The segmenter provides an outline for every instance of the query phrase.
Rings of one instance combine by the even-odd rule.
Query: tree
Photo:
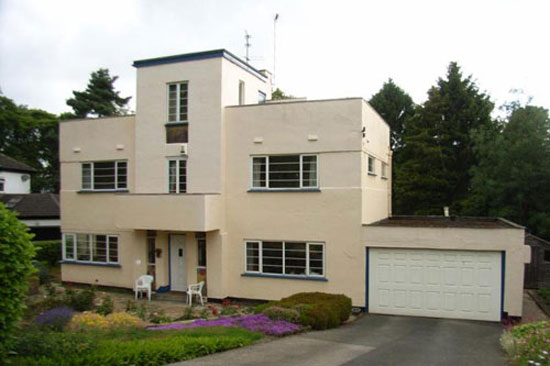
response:
[[[415,115],[405,124],[402,153],[403,164],[395,171],[395,212],[401,214],[441,214],[443,206],[450,206],[454,214],[460,214],[463,205],[469,194],[470,184],[470,168],[478,163],[473,151],[473,141],[470,133],[476,129],[492,125],[491,113],[494,106],[487,96],[478,89],[471,76],[464,78],[457,63],[451,62],[448,68],[446,77],[438,80],[437,84],[428,91],[428,100],[416,110]]]
[[[29,165],[37,170],[31,181],[31,188],[33,192],[40,192],[44,191],[59,192],[58,129],[58,120],[56,116],[47,112],[36,109],[30,109],[25,106],[16,105],[12,100],[4,96],[0,96],[0,137],[0,152]]]
[[[505,107],[511,112],[505,121],[499,121],[493,129],[481,129],[474,132],[475,151],[480,163],[472,168],[472,194],[466,205],[467,214],[504,217],[525,226],[538,235],[550,240],[550,185],[550,119],[547,109],[530,105],[524,106],[514,102]]]
[[[405,121],[413,115],[415,108],[413,100],[405,91],[395,84],[391,78],[386,81],[380,90],[370,98],[369,103],[389,125],[391,129],[391,147],[395,154],[402,146],[402,137],[405,125]]]
[[[272,100],[279,100],[290,99],[294,98],[293,96],[288,94],[288,95],[284,93],[281,89],[277,88],[273,93],[272,91],[272,97],[271,95]]]
[[[100,69],[92,73],[85,91],[73,91],[74,97],[67,100],[67,104],[73,109],[74,115],[78,118],[85,118],[90,114],[100,117],[122,115],[127,113],[125,108],[131,97],[123,98],[119,96],[119,92],[114,90],[114,83],[118,78],[118,76],[110,77],[108,69]]]
[[[24,300],[28,292],[28,281],[30,276],[33,272],[32,259],[35,254],[35,249],[31,242],[32,235],[28,233],[27,227],[17,219],[16,215],[7,209],[0,202],[0,277],[2,286],[0,286],[0,307],[2,310],[0,313],[0,359],[4,359],[8,350],[12,332],[17,322],[22,315],[25,307]]]

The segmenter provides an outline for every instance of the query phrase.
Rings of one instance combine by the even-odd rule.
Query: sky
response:
[[[277,0],[273,1],[249,0],[134,0],[69,0],[0,0],[0,88],[4,95],[21,104],[55,113],[71,111],[66,102],[74,90],[84,90],[91,72],[103,67],[119,77],[115,86],[122,96],[135,96],[135,70],[132,66],[133,60],[223,48],[241,57],[245,55],[245,30],[251,35],[250,62],[255,68],[273,70],[276,44],[275,83],[286,93],[310,99],[361,97],[369,99],[390,77],[418,103],[425,102],[429,88],[445,75],[448,64],[457,60],[465,75],[471,75],[481,90],[488,93],[497,106],[519,97],[510,93],[511,88],[523,90],[522,100],[532,97],[532,104],[550,108],[550,2],[546,0],[466,0],[456,1],[398,0],[370,1]],[[274,14],[279,14],[274,38]],[[136,108],[133,97],[129,108]]]

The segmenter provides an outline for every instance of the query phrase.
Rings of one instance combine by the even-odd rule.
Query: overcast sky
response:
[[[472,74],[481,89],[488,92],[497,105],[512,99],[509,89],[520,89],[533,98],[533,103],[550,109],[550,2],[526,0],[428,1],[423,0],[331,1],[257,1],[164,0],[146,1],[112,0],[108,1],[0,0],[0,87],[4,94],[19,103],[57,113],[71,110],[65,103],[74,90],[84,90],[91,71],[105,67],[120,78],[115,85],[123,96],[135,96],[135,70],[131,65],[133,60],[221,48],[225,48],[239,56],[245,56],[244,39],[245,29],[251,36],[251,65],[273,70],[273,17],[277,13],[281,14],[277,23],[276,83],[285,92],[312,99],[361,96],[367,99],[390,77],[419,103],[425,101],[428,88],[444,75],[449,61],[457,61],[466,75]]]

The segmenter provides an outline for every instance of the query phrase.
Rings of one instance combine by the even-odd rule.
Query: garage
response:
[[[384,248],[369,248],[367,252],[368,262],[368,308],[371,313],[478,320],[497,321],[501,320],[502,284],[502,271],[503,253],[495,251],[475,251]]]

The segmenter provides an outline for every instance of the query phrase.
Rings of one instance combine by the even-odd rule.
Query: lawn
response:
[[[261,338],[263,334],[238,328],[215,327],[178,330],[152,331],[138,328],[106,331],[66,332],[42,331],[34,328],[21,331],[17,336],[17,340],[14,351],[19,355],[11,359],[13,365],[28,365],[45,366],[84,365],[88,366],[101,365],[140,365],[155,366],[189,359],[248,345]]]

